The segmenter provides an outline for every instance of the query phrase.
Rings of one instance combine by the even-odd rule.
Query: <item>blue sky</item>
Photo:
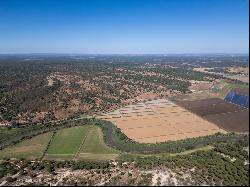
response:
[[[0,0],[0,53],[100,53],[129,53],[131,54],[160,53],[248,53],[249,43],[249,19],[248,0]]]

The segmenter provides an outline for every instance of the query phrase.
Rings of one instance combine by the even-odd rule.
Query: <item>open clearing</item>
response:
[[[221,99],[213,98],[215,99],[206,99],[194,101],[185,101],[175,102],[179,105],[183,107],[191,112],[196,114],[211,122],[215,124],[221,128],[227,131],[234,132],[249,132],[249,113],[248,109],[241,107],[225,101]]]
[[[130,105],[106,114],[99,116],[99,118],[110,121],[116,125],[124,133],[130,138],[138,142],[143,143],[151,143],[162,142],[172,140],[177,140],[202,136],[210,135],[219,132],[226,132],[217,126],[211,123],[181,107],[165,99],[156,99],[158,100],[148,101],[144,103],[138,103],[134,105]]]
[[[56,134],[53,139],[46,155],[45,154],[45,159],[67,160],[76,159],[76,160],[81,159],[109,160],[118,157],[119,152],[107,146],[104,142],[102,132],[100,128],[96,126],[92,125],[85,125],[83,126],[75,127],[59,130]]]
[[[119,157],[120,151],[114,149],[106,145],[103,139],[103,134],[101,128],[97,126],[93,125],[84,125],[80,126],[74,127],[58,130],[52,139],[53,132],[42,134],[34,137],[30,139],[24,140],[17,144],[13,146],[4,149],[0,151],[0,158],[22,158],[31,159],[40,158],[45,150],[51,138],[51,141],[47,151],[43,159],[54,160],[73,160],[71,159],[79,160],[83,159],[96,160],[111,160]]]
[[[11,146],[0,151],[0,158],[6,157],[7,158],[24,158],[33,159],[41,157],[43,152],[45,149],[52,135],[52,132],[47,132],[49,133],[42,134],[34,137],[30,139],[24,140],[17,144],[13,146]]]
[[[48,149],[47,153],[50,154],[75,154],[80,146],[83,139],[86,135],[90,126],[86,126],[82,127],[75,127],[59,130],[55,135]]]
[[[92,126],[88,133],[83,145],[82,145],[77,158],[100,159],[104,157],[107,159],[112,159],[118,156],[118,151],[113,149],[113,148],[107,146],[104,142],[103,138],[103,134],[100,128],[96,126]]]

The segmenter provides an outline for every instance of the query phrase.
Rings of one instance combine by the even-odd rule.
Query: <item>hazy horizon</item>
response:
[[[135,0],[131,1],[111,0],[76,0],[72,1],[66,0],[42,1],[20,0],[2,0],[0,3],[0,20],[1,24],[0,35],[0,54],[39,53],[95,54],[199,54],[223,53],[232,54],[248,54],[249,44],[249,13],[247,0],[145,0],[141,1]]]

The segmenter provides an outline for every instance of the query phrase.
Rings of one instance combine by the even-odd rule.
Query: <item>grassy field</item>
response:
[[[119,151],[113,149],[109,147],[104,143],[102,131],[99,127],[90,125],[84,125],[86,126],[75,127],[64,129],[57,132],[52,140],[44,159],[49,159],[49,160],[53,159],[58,160],[85,159],[104,160],[108,160],[113,159],[119,156]]]
[[[47,153],[50,154],[76,154],[83,140],[87,134],[89,129],[92,126],[87,125],[85,126],[83,126],[68,128],[60,130],[56,133],[48,149]]]
[[[47,145],[52,135],[52,131],[48,133],[43,134],[33,137],[33,138],[22,141],[13,146],[11,146],[0,151],[0,158],[25,158],[32,159],[41,157],[41,156]]]
[[[83,126],[74,127],[58,130],[52,139],[52,132],[39,135],[33,138],[25,140],[13,146],[4,149],[0,151],[0,158],[24,158],[31,159],[40,158],[51,138],[51,142],[45,155],[43,159],[54,160],[102,160],[121,159],[134,158],[138,156],[143,157],[156,156],[158,157],[183,155],[184,154],[189,154],[198,151],[206,151],[214,148],[210,146],[206,146],[174,154],[167,153],[149,154],[138,154],[122,152],[114,149],[106,145],[103,138],[103,134],[101,128],[97,126],[93,125],[87,125]]]
[[[92,126],[88,133],[86,138],[80,150],[78,155],[78,159],[112,159],[117,157],[119,153],[120,152],[110,147],[105,144],[103,138],[103,134],[100,128],[96,126]]]
[[[12,128],[10,129],[2,127],[0,127],[0,137],[3,137],[12,135],[19,131],[21,130],[17,128]]]
[[[58,130],[52,139],[44,158],[50,160],[70,160],[75,159],[108,160],[113,159],[118,157],[120,152],[110,147],[105,144],[103,138],[103,134],[100,127],[92,125],[87,125],[83,126],[80,126]],[[0,151],[0,158],[25,158],[30,159],[41,158],[42,154],[49,142],[52,136],[52,132],[42,134],[30,139],[24,140],[17,144],[13,146],[4,149]],[[10,133],[10,134],[13,132],[7,131],[3,134]]]

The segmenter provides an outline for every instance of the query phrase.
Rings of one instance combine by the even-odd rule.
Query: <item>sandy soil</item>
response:
[[[100,118],[108,120],[114,123],[118,127],[130,138],[138,142],[145,143],[151,143],[162,142],[172,140],[177,140],[194,137],[204,136],[212,134],[219,132],[226,132],[215,125],[179,106],[165,99],[158,99],[156,100],[150,101],[127,106],[110,113],[100,116]]]
[[[249,74],[249,67],[232,67],[227,69],[229,70],[227,71],[231,72],[245,74]]]
[[[53,79],[49,78],[48,79],[48,86],[52,86],[54,82]]]
[[[242,81],[243,82],[249,83],[249,70],[248,66],[247,68],[238,67],[234,67],[234,68],[229,70],[229,72],[239,73],[236,75],[232,75],[227,73],[226,75],[225,73],[211,72],[210,72],[206,70],[212,69],[214,68],[195,68],[192,70],[196,71],[203,72],[207,73],[220,75],[225,77],[228,78],[229,78]]]
[[[208,90],[212,88],[213,84],[212,82],[204,81],[192,81],[191,83],[192,85],[188,88],[192,91],[199,91]]]

